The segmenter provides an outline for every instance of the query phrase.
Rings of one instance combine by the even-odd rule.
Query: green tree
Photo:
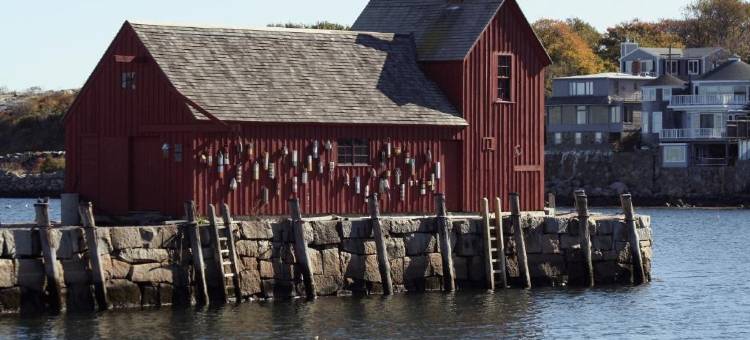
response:
[[[594,51],[599,51],[600,47],[601,47],[600,42],[603,35],[594,27],[590,24],[579,18],[569,18],[565,20],[565,21],[572,31],[579,35],[590,47]]]
[[[750,3],[742,0],[696,0],[685,8],[685,19],[682,25],[675,27],[684,38],[687,45],[693,47],[716,46],[723,47],[744,57],[750,56]]]

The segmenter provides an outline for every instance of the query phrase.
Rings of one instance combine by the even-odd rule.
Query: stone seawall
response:
[[[47,151],[43,152],[30,152],[0,155],[0,197],[29,197],[58,196],[64,191],[64,171],[61,167],[65,157],[65,153],[61,151]]]
[[[560,153],[548,153],[545,157],[546,190],[556,194],[558,205],[572,205],[575,190],[584,188],[592,205],[619,205],[619,195],[623,193],[631,193],[639,206],[691,205],[726,206],[750,205],[750,161],[740,161],[735,166],[725,167],[662,168],[658,151],[623,152],[619,153],[599,151],[572,151]]]
[[[97,228],[97,240],[102,257],[109,300],[114,308],[189,304],[193,302],[194,281],[189,242],[179,225]],[[336,219],[305,222],[305,237],[308,244],[317,291],[320,296],[378,294],[383,292],[370,219]],[[287,298],[304,295],[301,273],[295,254],[291,224],[286,219],[242,221],[235,232],[237,253],[241,263],[240,284],[243,297],[247,299]],[[444,270],[438,243],[435,218],[383,218],[383,223],[394,284],[397,292],[440,290]],[[578,284],[583,282],[584,268],[578,233],[578,219],[571,215],[550,217],[539,215],[524,215],[522,219],[531,275],[535,286]],[[0,310],[12,313],[45,310],[48,301],[44,293],[45,275],[38,230],[26,225],[0,229]],[[590,219],[596,284],[630,284],[632,269],[627,230],[621,216],[594,216]],[[68,227],[54,230],[52,243],[57,249],[58,267],[63,274],[65,302],[68,310],[91,310],[95,306],[85,238],[82,228]],[[459,289],[484,288],[485,270],[481,219],[453,217],[451,223],[450,240],[453,246],[453,260]],[[209,291],[214,295],[220,288],[220,278],[211,256],[209,228],[201,228]],[[512,284],[518,284],[519,274],[515,243],[510,236],[510,222],[507,215],[504,219],[506,234],[507,273]],[[646,272],[651,273],[651,228],[648,216],[638,216],[637,221]]]

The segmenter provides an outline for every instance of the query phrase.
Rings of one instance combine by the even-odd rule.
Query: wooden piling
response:
[[[549,194],[548,192],[548,207],[549,215],[550,215],[554,216],[556,213],[556,198],[555,194],[550,192]]]
[[[517,252],[519,270],[523,283],[523,287],[527,289],[531,288],[531,282],[530,273],[528,267],[528,262],[524,237],[520,214],[521,214],[519,193],[511,193],[510,195],[511,219],[513,226]]]
[[[186,230],[190,240],[194,271],[195,291],[196,305],[205,305],[209,300],[205,272],[205,265],[202,250],[202,245],[200,235],[199,227],[196,216],[196,206],[194,201],[189,201],[184,204],[187,223],[185,225]]]
[[[579,237],[582,251],[584,256],[584,260],[586,280],[586,284],[590,287],[594,287],[594,271],[592,259],[592,253],[591,238],[589,224],[589,215],[587,197],[585,192],[577,192],[576,199],[576,205],[579,222]]]
[[[496,226],[495,230],[496,246],[498,253],[498,268],[500,276],[500,284],[503,289],[507,288],[508,286],[506,271],[507,265],[505,250],[504,235],[502,213],[502,201],[500,197],[496,197],[495,208],[495,218]]]
[[[384,295],[393,295],[393,287],[389,257],[383,231],[382,225],[380,221],[380,214],[377,193],[373,193],[370,198],[369,203],[369,207],[371,220],[371,224],[376,244],[380,275],[383,286]]]
[[[452,252],[450,240],[450,231],[445,198],[445,194],[441,193],[437,193],[434,197],[437,211],[436,221],[438,230],[440,249],[443,265],[443,285],[444,290],[452,292],[456,290],[455,281],[455,271],[453,263]]]
[[[646,279],[645,271],[643,265],[642,254],[640,250],[640,242],[634,217],[635,213],[632,201],[632,196],[629,194],[623,194],[621,197],[621,202],[625,218],[625,222],[630,234],[630,242],[633,266],[634,282],[637,285],[644,283]]]
[[[39,229],[46,277],[47,279],[47,290],[50,297],[50,310],[53,312],[58,312],[62,310],[63,302],[63,298],[61,290],[63,283],[57,264],[57,246],[53,244],[52,226],[49,217],[49,209],[48,202],[41,200],[34,205],[36,216],[36,224]]]
[[[229,253],[230,265],[233,272],[232,280],[236,303],[240,303],[242,299],[239,274],[238,261],[234,236],[232,228],[233,222],[231,217],[229,205],[225,203],[222,206],[222,216],[225,229],[226,227],[227,246]]]
[[[89,254],[89,258],[92,275],[92,280],[94,285],[96,302],[99,310],[105,310],[109,309],[109,304],[106,287],[106,282],[99,249],[98,244],[97,229],[95,221],[91,202],[84,202],[79,205],[79,213],[84,229]]]
[[[481,207],[483,222],[483,235],[485,259],[485,269],[487,290],[495,290],[495,279],[493,263],[495,261],[492,256],[492,250],[491,231],[489,211],[489,202],[487,198],[483,198],[481,201]]]
[[[315,281],[313,276],[312,265],[308,252],[307,242],[305,241],[304,232],[304,224],[302,218],[300,206],[298,198],[289,199],[289,206],[291,214],[291,221],[295,239],[295,247],[296,253],[302,272],[306,293],[308,299],[314,299],[316,296],[316,292]]]

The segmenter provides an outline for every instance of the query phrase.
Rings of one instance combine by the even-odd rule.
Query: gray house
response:
[[[669,74],[684,80],[691,80],[711,71],[728,60],[731,56],[730,52],[720,47],[688,48],[683,49],[679,48],[647,47],[640,47],[636,42],[626,42],[621,44],[620,70],[624,74],[658,76]]]
[[[603,73],[590,75],[566,77],[553,79],[552,94],[546,101],[547,150],[554,151],[574,150],[583,148],[607,150],[629,138],[640,130],[642,85],[655,79],[654,77],[614,73]]]
[[[672,75],[666,74],[654,80],[644,84],[642,88],[641,133],[641,138],[642,142],[655,146],[659,145],[661,131],[665,129],[670,129],[679,128],[684,124],[682,115],[675,112],[669,108],[672,97],[676,96],[689,94],[686,82]]]

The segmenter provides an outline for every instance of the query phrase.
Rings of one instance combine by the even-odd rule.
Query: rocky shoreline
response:
[[[63,192],[65,173],[59,164],[64,164],[65,153],[60,151],[49,151],[47,152],[33,152],[19,153],[0,156],[0,197],[6,197],[21,198],[46,196],[57,197]]]

